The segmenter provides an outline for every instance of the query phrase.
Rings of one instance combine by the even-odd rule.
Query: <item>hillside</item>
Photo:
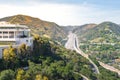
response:
[[[84,25],[76,27],[78,28],[73,29],[73,32],[78,33],[80,35],[95,27],[97,25],[95,24],[86,24]]]
[[[70,31],[72,31],[78,27],[80,26],[61,26],[61,27],[67,35],[69,32]]]
[[[67,35],[70,31],[81,34],[92,28],[96,26],[96,24],[84,24],[86,25],[82,25],[78,26],[80,25],[72,26],[61,26],[61,27]]]
[[[64,37],[65,39],[65,34],[61,27],[58,27],[60,26],[53,22],[44,21],[38,18],[36,18],[24,15],[14,15],[16,16],[11,16],[3,18],[0,19],[0,21],[6,21],[12,23],[16,23],[14,24],[18,23],[21,24],[26,25],[31,28],[32,32],[31,30],[32,34],[37,34],[51,38],[55,40],[61,41]]]
[[[68,50],[66,49],[62,46],[47,38],[41,37],[35,37],[34,42],[33,51],[32,51],[24,44],[20,45],[17,49],[12,47],[6,48],[3,53],[3,59],[0,59],[0,80],[83,80],[82,76],[80,75],[83,75],[90,79],[91,80],[119,80],[119,79],[116,73],[112,72],[109,71],[103,68],[97,63],[98,68],[99,66],[100,72],[102,74],[98,74],[98,75],[94,73],[94,70],[92,70],[92,66],[91,65],[87,59],[81,56],[74,51]],[[16,55],[16,50],[18,50],[18,55]],[[7,55],[7,59],[6,57]]]
[[[90,27],[90,28],[86,26],[83,26],[83,28],[81,27],[80,29],[76,29],[75,33],[77,33],[81,42],[99,42],[110,43],[119,42],[120,40],[120,36],[119,38],[120,34],[120,26],[114,23],[110,22],[104,22],[100,24],[95,26]]]

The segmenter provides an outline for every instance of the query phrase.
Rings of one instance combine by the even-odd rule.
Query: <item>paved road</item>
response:
[[[106,64],[102,62],[98,61],[100,65],[106,69],[110,70],[110,71],[118,73],[119,77],[120,75],[120,70],[115,68],[112,66]]]
[[[98,68],[94,62],[89,58],[87,54],[86,54],[79,48],[78,39],[76,35],[77,34],[75,34],[71,32],[72,33],[69,33],[68,37],[68,41],[66,42],[65,47],[68,49],[74,50],[81,55],[90,61],[90,63],[94,66],[95,72],[99,74],[100,73]],[[112,66],[110,66],[102,62],[98,61],[100,65],[106,69],[110,70],[110,71],[118,73],[119,77],[120,75],[120,70],[117,69]]]
[[[100,74],[99,70],[95,63],[89,58],[87,54],[85,54],[80,48],[79,50],[78,39],[76,35],[77,34],[75,34],[71,32],[70,32],[68,36],[68,40],[65,45],[66,48],[69,49],[74,50],[78,53],[84,57],[89,60],[89,62],[93,65],[95,72],[95,73]]]
[[[74,73],[79,75],[83,77],[83,80],[89,80],[87,77],[82,74],[78,73],[79,72],[74,72]]]

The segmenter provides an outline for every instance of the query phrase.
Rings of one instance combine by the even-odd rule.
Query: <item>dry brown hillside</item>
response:
[[[59,40],[59,41],[66,37],[65,33],[64,32],[61,27],[59,27],[56,23],[52,22],[44,21],[38,18],[31,17],[26,15],[14,15],[16,16],[11,16],[3,18],[0,19],[0,21],[6,21],[11,23],[15,23],[16,24],[17,23],[26,25],[31,28],[32,32],[33,35],[34,33],[37,34],[44,36],[50,37],[51,38],[55,40]]]

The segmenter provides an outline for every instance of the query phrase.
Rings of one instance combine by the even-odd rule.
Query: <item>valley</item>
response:
[[[110,22],[105,22],[98,24],[87,24],[79,26],[60,26],[57,24],[53,22],[46,21],[33,17],[32,17],[25,15],[14,15],[16,16],[11,16],[0,19],[0,21],[7,21],[11,23],[17,24],[26,25],[31,29],[31,35],[34,37],[33,41],[34,47],[33,45],[33,50],[31,50],[26,46],[22,44],[17,48],[13,48],[11,47],[5,50],[9,52],[9,54],[13,54],[13,56],[8,55],[5,53],[6,55],[2,55],[5,56],[9,56],[7,57],[8,58],[4,57],[0,60],[0,72],[0,80],[4,78],[4,77],[8,78],[9,74],[12,79],[16,79],[19,80],[19,75],[21,76],[20,78],[26,80],[34,80],[41,76],[41,79],[45,78],[47,80],[56,80],[60,79],[65,80],[120,80],[119,74],[120,74],[119,68],[120,48],[120,26],[114,23]],[[16,52],[17,49],[19,53]],[[8,51],[12,51],[12,53],[10,52]],[[22,74],[19,73],[22,72]],[[18,79],[16,77],[17,75]],[[36,71],[34,72],[31,71]]]
[[[120,0],[0,0],[0,13],[1,11],[0,18],[0,80],[120,80],[120,14]]]
[[[107,64],[111,66],[113,66],[118,69],[120,69],[119,58],[120,60],[120,37],[119,39],[120,35],[120,26],[117,24],[110,22],[102,22],[104,23],[96,24],[87,24],[80,26],[79,26],[71,31],[73,32],[77,35],[79,43],[78,42],[79,47],[85,54],[89,55],[92,59],[94,58]]]
[[[93,66],[93,70],[95,70],[95,73],[100,74],[99,70],[96,64],[90,59],[88,54],[85,53],[79,48],[78,39],[76,35],[77,34],[75,34],[71,32],[70,32],[68,36],[68,40],[65,45],[66,48],[69,49],[74,50],[78,53],[84,57],[89,60],[89,61]],[[102,62],[98,61],[99,64],[103,67],[111,71],[118,73],[119,76],[120,74],[120,70],[117,69]],[[87,80],[87,79],[86,78],[86,80]]]

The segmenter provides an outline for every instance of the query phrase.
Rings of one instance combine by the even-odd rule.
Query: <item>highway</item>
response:
[[[65,45],[66,48],[69,49],[74,50],[82,56],[89,60],[89,62],[93,65],[94,69],[97,74],[100,74],[99,70],[96,64],[90,59],[88,55],[83,52],[79,47],[79,45],[77,35],[71,32],[70,32],[68,36],[68,40]],[[120,70],[117,69],[112,66],[106,64],[102,62],[98,61],[101,66],[106,69],[110,70],[110,71],[118,73],[119,77],[120,75]],[[88,78],[84,76],[83,76],[81,77],[84,77],[85,80],[90,80],[85,78]]]
[[[71,32],[70,32],[68,36],[68,40],[65,45],[66,48],[69,49],[74,50],[82,56],[89,60],[89,61],[92,65],[94,69],[94,71],[96,74],[100,74],[99,70],[95,63],[89,58],[87,54],[86,54],[79,48],[78,39],[76,35],[77,34],[75,34]]]
[[[115,68],[112,66],[106,64],[102,62],[98,61],[100,65],[106,69],[110,70],[110,71],[118,73],[119,77],[120,75],[120,70]]]

